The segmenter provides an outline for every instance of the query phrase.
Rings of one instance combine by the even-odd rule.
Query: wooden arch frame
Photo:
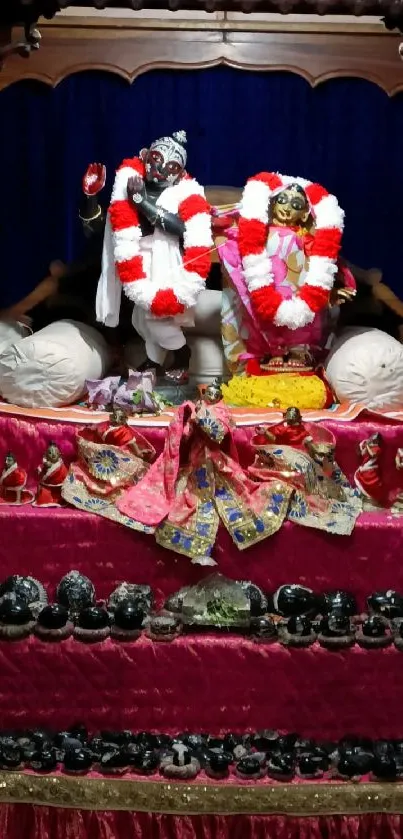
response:
[[[86,70],[100,70],[115,73],[131,82],[139,75],[151,69],[199,69],[225,64],[239,69],[265,71],[288,71],[301,75],[313,86],[335,77],[359,77],[374,83],[391,96],[403,90],[403,62],[398,52],[402,35],[386,31],[381,23],[295,23],[285,17],[279,22],[266,22],[249,16],[218,13],[193,19],[151,18],[130,19],[97,17],[85,18],[62,16],[41,24],[42,47],[25,58],[15,54],[6,59],[0,74],[0,90],[22,79],[36,79],[53,87],[70,74]]]

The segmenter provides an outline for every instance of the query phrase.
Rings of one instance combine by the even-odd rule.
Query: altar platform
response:
[[[30,729],[40,726],[52,731],[65,730],[73,724],[84,722],[90,730],[118,730],[148,731],[173,735],[182,731],[207,732],[219,737],[229,731],[240,733],[269,729],[298,732],[301,736],[330,741],[351,734],[372,738],[402,739],[401,697],[403,693],[403,653],[392,647],[381,650],[365,650],[356,645],[351,649],[333,652],[321,648],[317,642],[308,649],[290,649],[278,644],[257,644],[250,639],[232,635],[202,634],[181,637],[169,643],[153,642],[143,635],[138,641],[122,644],[110,639],[89,645],[72,638],[57,644],[44,643],[34,637],[18,642],[0,643],[0,729]]]
[[[13,451],[19,463],[33,476],[42,459],[44,451],[51,439],[58,445],[66,462],[70,463],[76,454],[75,436],[78,430],[88,425],[96,425],[107,421],[109,413],[92,410],[80,405],[63,408],[24,408],[0,401],[0,459],[9,450]],[[380,413],[370,412],[360,405],[340,404],[330,409],[301,411],[304,422],[314,424],[319,423],[334,435],[336,442],[336,460],[350,481],[359,463],[358,454],[358,444],[377,431],[381,433],[384,442],[383,469],[386,480],[395,469],[394,460],[397,448],[403,446],[403,410]],[[235,427],[235,441],[240,461],[245,467],[253,458],[249,443],[257,424],[275,424],[282,420],[282,412],[274,409],[256,409],[234,408],[229,410]],[[158,455],[162,451],[168,426],[175,416],[175,409],[171,408],[158,415],[131,416],[128,421],[130,426],[139,430],[154,447]]]
[[[45,644],[34,637],[15,643],[0,642],[0,729],[43,726],[59,730],[81,721],[94,731],[104,728],[144,730],[174,734],[180,731],[239,732],[269,728],[298,732],[305,737],[336,739],[350,733],[375,738],[402,738],[403,654],[395,649],[326,651],[316,643],[309,649],[289,649],[278,644],[257,644],[247,637],[214,634],[183,636],[170,643],[155,643],[143,636],[136,642],[121,644],[110,639],[89,646],[71,638],[59,644]],[[215,786],[202,775],[193,784],[169,784],[159,779],[74,778],[11,773],[0,777],[0,836],[4,839],[44,839],[63,834],[72,839],[101,839],[132,835],[139,839],[264,839],[271,834],[278,839],[335,839],[344,835],[352,839],[393,839],[403,833],[403,784],[348,783],[290,784],[229,782]],[[98,600],[105,600],[120,581],[150,584],[160,607],[168,595],[212,572],[156,544],[153,536],[138,533],[100,517],[67,508],[41,510],[28,507],[0,507],[0,559],[3,578],[14,573],[35,575],[45,586],[52,602],[60,578],[73,567],[93,579]],[[361,514],[351,537],[336,536],[287,522],[277,534],[241,553],[221,528],[214,553],[218,571],[231,578],[251,580],[268,592],[287,582],[299,582],[320,591],[342,588],[354,593],[362,610],[367,596],[374,590],[394,588],[403,592],[403,519],[387,511]],[[105,421],[106,415],[75,408],[61,411],[32,412],[3,405],[0,414],[0,455],[11,449],[32,477],[50,440],[55,440],[68,463],[75,457],[75,431],[88,423]],[[351,480],[358,465],[357,445],[376,431],[383,433],[385,474],[393,472],[396,449],[403,446],[403,417],[368,415],[360,409],[344,409],[308,419],[325,425],[337,437],[336,460]],[[251,456],[249,442],[257,422],[278,422],[278,412],[234,412],[235,439],[241,462],[247,466]],[[172,412],[152,419],[132,418],[130,422],[161,452]]]
[[[214,570],[234,579],[250,580],[267,591],[274,591],[284,583],[300,583],[321,591],[343,588],[352,592],[358,600],[359,608],[364,609],[366,598],[372,591],[393,588],[403,592],[403,565],[401,560],[403,540],[403,518],[388,512],[361,514],[351,536],[337,536],[288,522],[274,535],[244,551],[239,551],[224,528],[220,528],[214,551],[217,568],[194,566],[190,559],[158,546],[153,536],[136,532],[97,516],[70,509],[37,509],[28,507],[0,508],[0,565],[2,578],[15,573],[35,576],[47,587],[50,598],[54,597],[58,582],[70,569],[76,569],[93,579],[98,599],[105,599],[120,581],[150,584],[155,593],[157,605],[161,606],[166,598],[183,586],[193,584]]]
[[[71,509],[39,509],[25,507],[0,507],[0,559],[3,577],[15,573],[34,575],[44,583],[52,597],[60,578],[74,567],[94,580],[98,598],[105,599],[118,582],[125,580],[151,584],[160,606],[166,597],[182,586],[195,583],[211,569],[193,565],[189,559],[158,546],[153,536],[135,532],[95,515]],[[351,536],[337,536],[288,522],[273,536],[242,552],[238,550],[225,530],[220,528],[214,554],[218,570],[226,576],[250,580],[266,590],[274,590],[284,582],[298,582],[320,591],[336,588],[347,588],[357,597],[360,609],[364,609],[366,597],[374,590],[393,588],[403,591],[403,566],[400,559],[403,539],[403,518],[385,510],[361,514]],[[37,468],[51,439],[60,447],[66,464],[76,457],[76,432],[86,424],[104,422],[108,415],[77,406],[65,409],[24,409],[2,403],[0,407],[0,457],[11,449],[28,474],[33,488]],[[382,467],[386,483],[396,481],[395,456],[397,448],[403,447],[403,414],[374,415],[358,407],[340,405],[333,411],[306,412],[305,419],[312,423],[319,422],[335,435],[336,443],[336,460],[351,482],[359,464],[358,447],[360,442],[379,430],[383,439]],[[239,409],[232,412],[235,427],[234,437],[240,461],[246,467],[253,457],[250,441],[257,423],[278,421],[282,415],[277,411],[252,411]],[[140,430],[158,453],[162,452],[168,426],[175,412],[171,410],[159,416],[130,418],[129,423]]]

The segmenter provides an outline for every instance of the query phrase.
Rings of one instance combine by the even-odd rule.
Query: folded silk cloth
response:
[[[215,542],[219,521],[225,526],[240,551],[260,541],[278,530],[286,516],[293,489],[280,479],[273,478],[261,483],[254,482],[246,473],[239,463],[233,436],[233,429],[229,413],[224,407],[216,406],[212,409],[203,403],[195,404],[188,402],[179,408],[176,417],[169,427],[163,452],[139,484],[123,492],[117,503],[118,508],[127,518],[155,528],[156,541],[165,547],[192,558],[210,555]]]

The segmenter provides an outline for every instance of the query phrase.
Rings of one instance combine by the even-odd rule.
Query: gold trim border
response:
[[[211,783],[169,783],[165,781],[147,781],[122,778],[88,778],[59,775],[40,776],[17,772],[0,772],[0,804],[29,804],[41,806],[90,810],[126,811],[181,815],[240,815],[283,815],[295,817],[342,815],[359,815],[375,813],[403,814],[403,783],[347,783],[331,782],[317,783],[303,782],[292,784],[245,783],[241,784],[223,783],[219,785]]]

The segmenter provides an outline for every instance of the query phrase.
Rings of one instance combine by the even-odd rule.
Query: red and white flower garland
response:
[[[178,213],[185,225],[184,236],[183,271],[179,271],[173,276],[167,276],[163,284],[157,285],[146,273],[140,246],[142,234],[136,205],[127,197],[127,185],[129,178],[139,176],[145,179],[145,166],[140,158],[125,159],[117,171],[109,211],[114,243],[114,256],[117,273],[123,285],[125,293],[133,303],[150,312],[157,317],[168,317],[178,315],[196,304],[197,296],[203,288],[210,269],[212,241],[210,208],[205,198],[203,187],[187,175],[176,184],[165,189],[157,203],[158,207],[172,213]]]
[[[337,262],[344,224],[344,212],[340,207],[335,196],[330,194],[321,186],[304,179],[263,172],[248,180],[243,193],[239,221],[239,245],[245,279],[255,311],[262,320],[272,322],[279,327],[283,326],[293,330],[306,326],[314,320],[316,314],[328,304],[337,271]],[[293,182],[304,188],[315,222],[315,228],[307,273],[303,285],[291,299],[284,299],[279,291],[275,290],[271,259],[266,250],[269,227],[270,200]]]

